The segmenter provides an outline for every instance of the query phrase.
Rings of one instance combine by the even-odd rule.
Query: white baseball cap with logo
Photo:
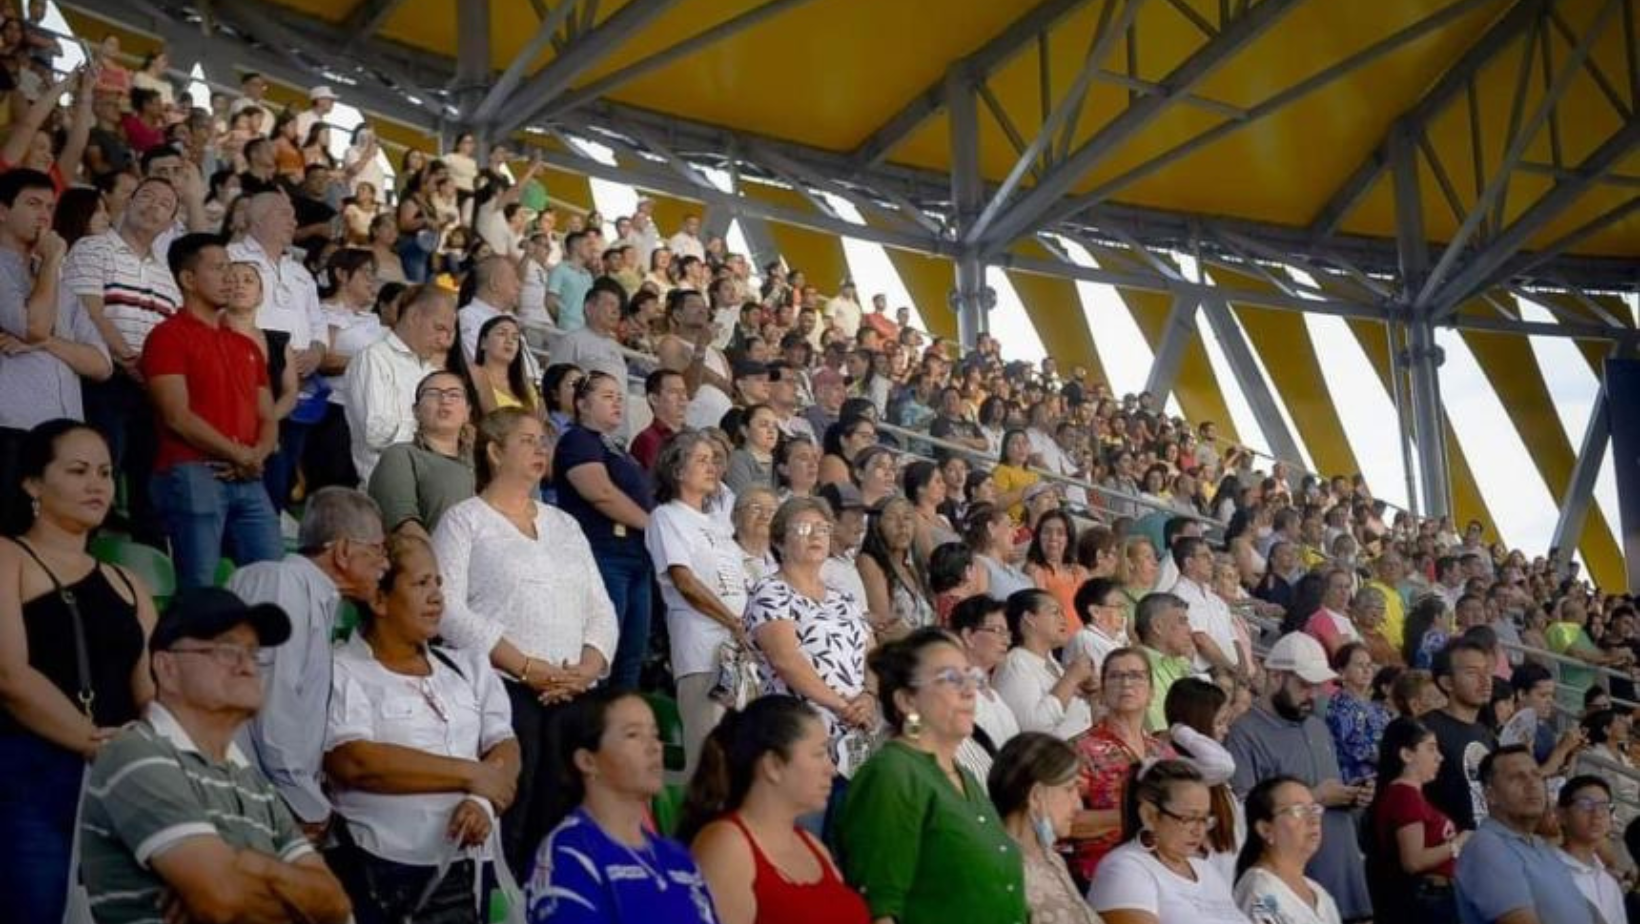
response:
[[[1337,678],[1337,674],[1330,668],[1325,650],[1319,641],[1304,632],[1292,632],[1279,639],[1267,655],[1264,666],[1269,671],[1278,671],[1294,673],[1307,682],[1314,684],[1330,682]]]

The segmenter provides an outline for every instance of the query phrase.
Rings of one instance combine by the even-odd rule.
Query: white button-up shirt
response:
[[[528,656],[555,665],[578,664],[584,645],[597,649],[608,663],[616,648],[619,633],[616,614],[585,537],[576,521],[561,510],[536,502],[535,539],[525,534],[479,496],[454,505],[440,520],[432,538],[444,583],[446,606],[441,629],[449,644],[488,653],[503,638]]]
[[[423,377],[442,368],[422,359],[391,331],[384,339],[363,350],[349,362],[343,381],[343,404],[350,432],[352,458],[362,483],[367,483],[381,452],[394,443],[410,441],[415,436],[417,424],[414,414],[415,390]]]
[[[514,737],[508,696],[483,651],[428,651],[431,676],[413,676],[390,671],[377,660],[365,639],[357,635],[337,650],[326,726],[323,730],[326,752],[355,741],[393,745],[463,761],[477,761],[494,747]],[[462,801],[471,798],[487,808],[494,818],[494,808],[485,800],[460,792],[392,794],[337,788],[334,805],[360,847],[374,856],[404,864],[432,867],[455,849],[447,833],[451,814]],[[466,855],[488,858],[485,846]]]
[[[1187,602],[1189,626],[1193,633],[1202,633],[1210,637],[1232,665],[1240,666],[1240,655],[1234,628],[1234,618],[1225,602],[1208,587],[1181,576],[1171,589],[1171,593]],[[1206,671],[1212,666],[1198,652],[1193,659],[1193,665],[1199,671]]]
[[[1566,867],[1579,892],[1597,909],[1606,924],[1621,924],[1628,921],[1622,888],[1618,882],[1606,868],[1598,856],[1594,857],[1592,865],[1587,865],[1560,848],[1555,848],[1555,852]]]
[[[298,261],[286,254],[273,258],[255,238],[247,237],[229,246],[229,258],[236,262],[249,262],[257,267],[263,286],[263,300],[255,317],[259,329],[289,333],[292,350],[307,350],[313,343],[328,344],[328,325],[324,317],[314,279]]]
[[[1063,675],[1063,668],[1050,658],[1040,656],[1023,647],[1013,647],[995,671],[992,686],[1016,716],[1020,730],[1049,733],[1067,741],[1091,727],[1092,719],[1090,705],[1079,695],[1073,695],[1067,705],[1050,692]]]

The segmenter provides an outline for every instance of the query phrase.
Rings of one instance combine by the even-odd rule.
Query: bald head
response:
[[[246,213],[248,233],[260,243],[270,256],[276,259],[292,243],[296,225],[294,209],[288,197],[283,192],[264,192],[253,195],[248,203]]]
[[[499,255],[493,255],[480,261],[474,269],[475,295],[493,307],[506,311],[516,311],[520,296],[521,284],[516,266],[510,258]]]

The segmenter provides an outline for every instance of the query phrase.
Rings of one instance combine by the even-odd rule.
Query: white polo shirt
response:
[[[1225,602],[1208,587],[1181,576],[1172,587],[1170,592],[1187,602],[1189,626],[1192,632],[1200,632],[1210,637],[1233,665],[1240,666],[1240,652],[1236,645],[1234,618]],[[1198,653],[1192,660],[1197,671],[1207,671],[1212,666]]]
[[[84,238],[75,244],[66,257],[61,277],[64,288],[82,299],[93,297],[102,299],[104,315],[120,333],[130,349],[140,354],[149,333],[179,309],[182,299],[161,245],[165,243],[165,235],[157,237],[147,252],[139,252],[115,229]]]
[[[256,239],[248,237],[228,247],[229,258],[236,262],[247,262],[256,265],[263,282],[263,300],[256,315],[256,324],[261,329],[289,333],[292,350],[301,351],[316,343],[328,345],[328,325],[321,306],[315,281],[302,264],[287,254],[271,256]]]

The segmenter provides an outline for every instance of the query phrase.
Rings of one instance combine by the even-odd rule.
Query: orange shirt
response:
[[[1088,576],[1087,570],[1080,565],[1062,566],[1055,569],[1028,564],[1026,571],[1037,587],[1051,594],[1061,605],[1066,626],[1067,637],[1083,626],[1080,615],[1075,611],[1074,600],[1076,592]]]

